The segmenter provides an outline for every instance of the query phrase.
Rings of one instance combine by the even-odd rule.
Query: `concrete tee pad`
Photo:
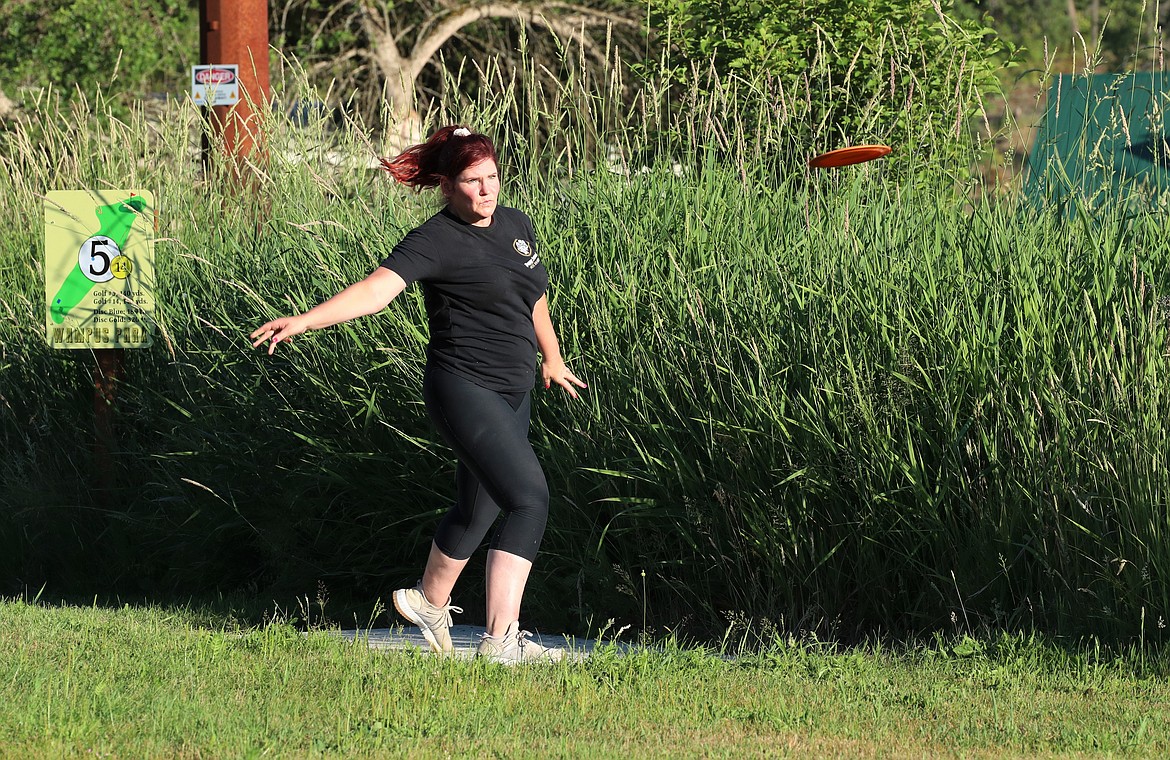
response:
[[[339,636],[356,643],[365,642],[372,650],[395,650],[416,649],[430,654],[430,647],[417,627],[410,626],[397,626],[389,628],[350,629],[340,631]],[[583,639],[563,634],[559,635],[541,634],[534,631],[530,639],[541,646],[564,650],[564,660],[581,661],[590,656],[598,645],[596,639]],[[450,633],[455,649],[455,656],[464,659],[473,658],[486,628],[480,626],[457,625],[450,627]],[[618,642],[617,649],[623,653],[629,649],[630,645]]]

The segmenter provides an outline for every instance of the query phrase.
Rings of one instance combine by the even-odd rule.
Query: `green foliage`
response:
[[[197,5],[189,0],[158,0],[130,3],[113,0],[50,0],[46,2],[21,2],[0,4],[0,28],[5,28],[5,42],[0,47],[0,86],[14,99],[21,89],[51,86],[68,95],[77,89],[91,97],[99,88],[137,98],[154,88],[174,91],[184,86],[190,67],[199,57]]]
[[[835,147],[877,139],[930,151],[966,138],[966,131],[954,128],[979,112],[981,94],[995,84],[994,72],[1006,50],[990,27],[953,14],[950,3],[939,5],[927,0],[794,0],[782,3],[751,0],[650,0],[651,24],[668,47],[667,58],[677,81],[704,89],[719,89],[719,79],[734,75],[747,81],[772,80],[772,95],[761,104],[771,115],[783,109],[797,111],[795,123],[820,144]]]
[[[1106,0],[1070,3],[1066,0],[958,0],[955,5],[956,11],[969,18],[985,17],[1003,38],[1019,48],[1018,57],[1032,67],[1043,68],[1051,67],[1064,72],[1102,66],[1107,70],[1149,69],[1160,66],[1157,41],[1153,29],[1170,23],[1170,6],[1151,0]]]

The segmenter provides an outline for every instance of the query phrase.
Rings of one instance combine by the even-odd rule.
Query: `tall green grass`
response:
[[[709,633],[735,620],[848,638],[867,632],[1021,628],[1161,641],[1168,607],[1167,488],[1167,238],[1159,216],[1103,212],[1072,218],[1044,216],[1006,200],[975,205],[937,178],[964,174],[900,149],[884,162],[821,174],[806,169],[809,132],[796,122],[736,122],[734,100],[681,110],[649,95],[640,111],[613,114],[603,82],[571,81],[556,93],[516,92],[532,81],[484,71],[484,99],[431,115],[432,122],[468,121],[502,136],[506,202],[531,213],[553,281],[551,307],[569,363],[591,386],[578,403],[538,390],[533,436],[553,489],[553,516],[525,609],[545,626],[581,631],[611,618],[660,631]],[[435,199],[403,192],[372,170],[333,164],[313,147],[327,135],[272,122],[269,160],[255,167],[255,192],[234,193],[222,168],[200,169],[198,111],[174,102],[159,120],[107,118],[100,102],[76,101],[63,111],[50,95],[3,137],[0,339],[0,570],[10,585],[159,594],[238,588],[298,595],[318,586],[370,599],[418,576],[437,519],[452,498],[452,459],[428,424],[419,397],[426,327],[420,296],[413,290],[378,316],[307,336],[270,358],[250,348],[247,332],[271,316],[307,308],[372,270],[403,233],[435,210]],[[92,355],[44,347],[40,198],[48,189],[142,187],[154,191],[160,207],[158,340],[152,349],[131,352],[119,397],[118,492],[102,499],[91,490]],[[382,145],[358,130],[328,137],[338,155],[373,155]],[[471,611],[483,597],[472,569],[459,599]]]

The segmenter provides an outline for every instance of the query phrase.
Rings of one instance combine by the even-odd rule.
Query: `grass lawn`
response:
[[[586,662],[511,668],[407,652],[374,652],[319,630],[304,634],[283,623],[248,628],[191,608],[50,606],[0,601],[0,757],[77,757],[534,756],[571,757],[872,756],[905,757],[1164,756],[1170,753],[1170,693],[1165,656],[1107,656],[1091,647],[1071,651],[1019,635],[892,648],[840,649],[812,643],[779,642],[729,662],[709,652],[670,646],[620,656],[609,646]]]

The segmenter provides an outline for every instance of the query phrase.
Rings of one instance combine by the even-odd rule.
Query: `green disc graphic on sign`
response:
[[[69,311],[79,303],[84,296],[88,294],[96,283],[108,281],[114,277],[113,262],[119,259],[128,260],[121,254],[138,215],[146,209],[146,200],[140,196],[133,196],[122,202],[96,208],[95,212],[101,224],[97,234],[85,240],[78,252],[78,265],[67,277],[50,306],[50,312],[54,321],[59,324],[63,322]]]
[[[144,347],[152,344],[152,313],[154,308],[153,203],[149,192],[128,190],[120,191],[50,191],[45,204],[45,273],[48,343],[59,348],[113,348]]]

